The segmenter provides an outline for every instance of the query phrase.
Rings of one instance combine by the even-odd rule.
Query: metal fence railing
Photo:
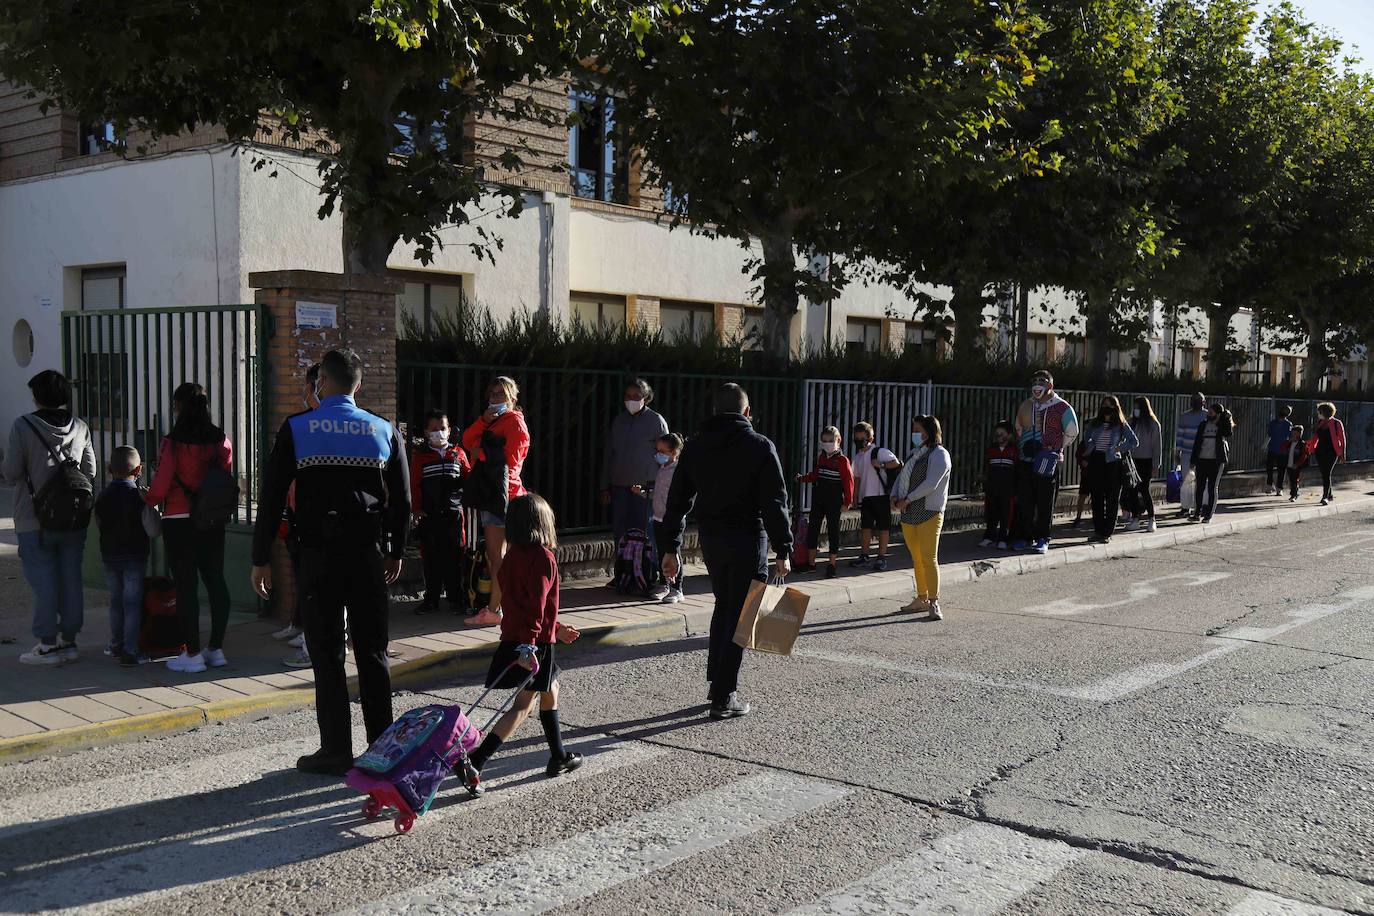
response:
[[[664,416],[671,430],[691,436],[711,414],[711,394],[722,382],[735,381],[748,392],[755,427],[775,442],[784,468],[796,467],[801,415],[801,380],[645,372],[526,368],[514,372],[499,367],[449,364],[402,363],[399,368],[398,418],[414,429],[428,409],[445,409],[455,429],[462,429],[484,409],[486,387],[494,375],[512,374],[520,388],[520,399],[531,433],[531,448],[522,474],[524,483],[550,501],[562,532],[607,528],[610,514],[598,501],[603,451],[610,422],[623,405],[625,385],[639,374],[654,388],[653,409]]]
[[[236,522],[251,525],[266,451],[266,413],[261,380],[261,358],[265,351],[266,320],[261,306],[251,305],[219,305],[148,309],[98,310],[62,313],[63,370],[73,382],[74,409],[91,427],[101,485],[108,479],[108,459],[115,446],[134,445],[143,457],[146,481],[156,472],[160,439],[170,431],[172,393],[180,383],[194,380],[206,388],[215,422],[223,427],[233,446],[233,472],[240,483],[242,502]]]
[[[864,381],[806,380],[802,386],[803,407],[798,456],[801,463],[795,468],[783,466],[788,475],[811,470],[810,463],[818,453],[821,430],[834,425],[843,435],[846,452],[852,454],[852,428],[859,421],[867,421],[875,427],[876,443],[901,455],[909,450],[910,425],[914,415],[930,413],[931,384]],[[811,485],[802,485],[798,498],[802,507],[809,507]]]

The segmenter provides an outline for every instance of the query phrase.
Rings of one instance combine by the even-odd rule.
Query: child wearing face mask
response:
[[[672,482],[678,467],[678,461],[684,442],[680,435],[669,432],[659,437],[656,442],[655,462],[658,468],[655,479],[647,489],[636,486],[631,489],[637,494],[651,496],[652,518],[657,539],[658,529],[662,526]],[[661,590],[655,591],[655,595],[662,603],[669,604],[681,602],[684,597],[682,589],[683,574],[680,556],[678,576],[673,580],[666,582]]]
[[[471,469],[465,452],[450,442],[451,429],[448,417],[442,410],[431,410],[425,416],[425,444],[412,452],[410,477],[412,492],[411,502],[420,538],[425,584],[424,598],[415,613],[427,614],[438,610],[440,598],[446,593],[452,612],[466,612],[466,589],[462,580],[461,559],[464,537],[462,506],[462,480]]]
[[[986,449],[986,473],[984,486],[986,532],[980,546],[1007,549],[1011,533],[1016,493],[1016,471],[1020,456],[1019,446],[1015,442],[1015,432],[1011,422],[1004,420],[996,424],[993,443]]]
[[[851,463],[841,451],[842,438],[836,426],[827,426],[822,431],[819,451],[813,471],[796,477],[799,482],[814,484],[807,537],[808,561],[806,568],[797,571],[815,571],[822,521],[826,523],[828,535],[829,561],[825,575],[827,579],[837,575],[841,513],[849,508],[854,499],[854,481]]]

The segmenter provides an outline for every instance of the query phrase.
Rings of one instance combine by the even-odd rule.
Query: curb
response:
[[[1324,507],[1263,511],[1242,519],[1194,525],[1138,536],[1109,545],[1084,545],[1062,548],[1045,555],[1019,555],[964,561],[941,567],[944,582],[967,583],[989,576],[1016,575],[1209,540],[1238,533],[1374,509],[1374,497],[1360,497]],[[313,704],[314,687],[299,687],[184,707],[13,738],[0,739],[0,763],[29,759],[51,753],[193,729],[214,722],[296,709]],[[697,636],[709,631],[710,608],[692,607],[636,622],[586,625],[581,639],[566,652],[590,647],[639,645],[674,638]],[[444,681],[483,672],[495,641],[479,645],[438,652],[391,667],[392,688],[432,687]],[[905,596],[911,589],[910,573],[905,571],[884,580],[859,579],[853,584],[823,585],[808,593],[818,606],[832,606]],[[350,695],[356,698],[356,678],[349,678]]]

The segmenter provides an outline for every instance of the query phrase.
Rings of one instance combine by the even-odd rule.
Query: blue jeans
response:
[[[64,642],[74,642],[83,625],[84,613],[82,563],[87,531],[81,530],[65,532],[24,532],[17,535],[21,562],[25,577],[33,593],[33,634],[40,642],[50,645],[57,643],[60,634]]]
[[[651,535],[652,504],[649,497],[632,493],[629,487],[612,486],[611,493],[612,531],[614,540],[617,545],[627,532],[632,529],[640,529],[647,536]]]
[[[129,560],[105,561],[104,566],[110,597],[109,615],[111,632],[110,642],[124,653],[137,656],[139,649],[139,636],[144,589],[144,579],[147,562],[145,558]]]

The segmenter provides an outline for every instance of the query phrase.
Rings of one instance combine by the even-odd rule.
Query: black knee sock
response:
[[[551,754],[555,758],[560,759],[565,756],[561,732],[559,712],[556,708],[552,710],[541,710],[539,716]]]
[[[474,768],[480,771],[488,760],[496,751],[503,742],[502,738],[492,733],[487,735],[479,747],[468,757]]]

